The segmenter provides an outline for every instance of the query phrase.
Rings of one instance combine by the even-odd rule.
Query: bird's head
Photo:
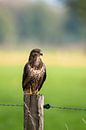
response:
[[[40,50],[42,49],[36,49],[38,48],[34,49],[30,52],[30,56],[35,57],[39,57],[43,55],[42,51]]]
[[[43,54],[41,50],[42,49],[34,49],[30,52],[29,61],[30,65],[33,67],[39,67],[40,66],[41,68],[42,64],[43,64],[41,58],[39,57],[43,55]]]

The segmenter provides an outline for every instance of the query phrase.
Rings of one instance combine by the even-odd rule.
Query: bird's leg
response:
[[[30,90],[29,94],[32,95],[33,91],[32,93],[32,90],[30,86]]]
[[[29,95],[29,96],[33,94],[32,93],[27,91],[25,92],[24,93],[24,94]]]
[[[38,90],[37,95],[39,95],[39,91]]]
[[[24,91],[24,93],[28,95],[32,95],[33,93],[32,94],[32,89],[31,88]]]
[[[36,96],[37,95],[39,94],[38,89],[35,91]]]

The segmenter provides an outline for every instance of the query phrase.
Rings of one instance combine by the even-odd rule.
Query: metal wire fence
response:
[[[45,110],[46,108],[47,110],[52,109],[62,110],[71,111],[86,111],[86,110],[85,106],[84,108],[80,107],[74,107],[60,106],[52,105],[48,104],[46,104],[43,106]],[[26,104],[6,104],[2,103],[4,104],[0,103],[0,108],[3,107],[14,107],[21,108]],[[69,130],[69,126],[66,122],[65,125],[66,130]],[[82,121],[86,126],[86,121],[83,117],[82,120]]]
[[[43,109],[52,109],[65,110],[78,111],[86,111],[86,108],[78,107],[71,107],[63,106],[59,106],[47,104],[46,103],[43,107],[45,108]],[[23,104],[1,104],[0,102],[0,107],[23,107],[25,105]]]

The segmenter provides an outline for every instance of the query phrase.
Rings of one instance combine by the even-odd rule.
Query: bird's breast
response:
[[[37,79],[39,79],[42,75],[43,77],[44,71],[44,67],[43,67],[40,69],[35,69],[30,67],[30,71],[31,77],[33,77]]]

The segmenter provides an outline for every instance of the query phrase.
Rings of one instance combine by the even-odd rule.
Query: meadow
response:
[[[44,55],[44,60],[46,64],[47,68],[47,79],[40,93],[44,95],[45,97],[45,104],[48,103],[52,105],[58,106],[77,107],[86,108],[86,58],[83,54],[79,53],[63,53],[57,52],[53,53],[53,52],[48,54],[48,53]],[[11,104],[23,104],[23,93],[21,83],[22,79],[23,67],[27,59],[28,55],[28,53],[22,52],[0,52],[0,103]],[[48,110],[44,110],[44,130],[86,130],[86,111],[72,111],[66,110],[50,109]],[[1,107],[0,105],[0,130],[23,130],[23,107]]]

